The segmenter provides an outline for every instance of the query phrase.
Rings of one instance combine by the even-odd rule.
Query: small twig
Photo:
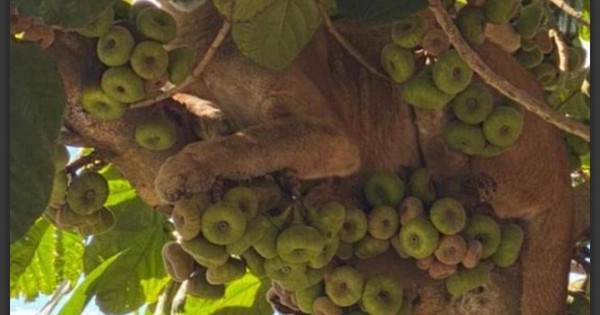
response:
[[[581,12],[577,12],[576,10],[563,0],[548,0],[552,3],[565,13],[570,16],[574,18],[582,24],[588,27],[588,28],[592,26],[590,26],[590,21],[585,20]]]
[[[51,314],[54,309],[58,303],[59,303],[63,296],[64,296],[70,292],[70,288],[69,287],[70,281],[66,280],[62,282],[61,282],[57,289],[54,292],[50,298],[50,299],[44,306],[40,312],[39,315],[47,315]]]
[[[568,71],[568,62],[569,54],[567,45],[560,34],[556,29],[553,28],[549,30],[548,35],[551,39],[553,39],[556,45],[559,61],[559,70],[564,73]]]
[[[149,106],[169,98],[176,93],[181,91],[187,87],[198,79],[207,66],[226,37],[231,27],[229,20],[225,19],[216,37],[211,44],[200,62],[186,79],[184,82],[171,89],[164,92],[155,97],[138,102],[131,105],[130,108],[139,108]]]
[[[393,82],[389,77],[379,71],[367,61],[363,57],[360,52],[349,43],[337,30],[333,24],[326,11],[323,4],[323,0],[315,0],[323,17],[326,26],[329,32],[348,53],[353,57],[372,74],[387,81]]]
[[[545,102],[534,97],[522,89],[515,86],[493,71],[479,56],[462,37],[459,31],[440,3],[440,0],[430,0],[430,8],[434,15],[437,22],[448,36],[451,43],[459,54],[464,60],[485,82],[493,87],[507,97],[521,104],[527,110],[535,114],[546,121],[562,130],[580,137],[590,142],[590,131],[589,127],[582,123],[575,121],[569,119],[565,116],[552,110]]]

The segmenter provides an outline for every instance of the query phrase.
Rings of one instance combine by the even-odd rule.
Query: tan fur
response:
[[[350,196],[366,176],[375,170],[388,170],[400,172],[407,167],[415,167],[423,163],[444,175],[485,174],[493,179],[497,188],[490,202],[500,217],[527,219],[526,246],[517,272],[503,271],[496,272],[488,289],[470,294],[459,300],[449,300],[440,281],[421,280],[410,273],[423,273],[416,268],[408,274],[397,267],[398,257],[376,259],[399,278],[415,282],[420,296],[415,306],[416,314],[564,314],[572,223],[573,204],[564,150],[556,129],[528,113],[523,134],[512,150],[497,157],[468,159],[447,148],[438,136],[445,118],[445,113],[417,113],[416,118],[410,107],[400,99],[401,87],[375,78],[355,62],[324,30],[320,30],[294,63],[285,71],[277,72],[261,68],[231,48],[231,42],[226,45],[208,67],[199,83],[185,92],[215,102],[239,132],[222,138],[190,144],[163,164],[155,181],[156,190],[165,201],[174,202],[186,194],[208,190],[218,177],[244,179],[288,168],[295,169],[301,179],[343,177],[334,183],[336,195]],[[481,54],[497,71],[515,84],[541,98],[541,90],[533,78],[499,47],[488,43],[481,48]],[[371,63],[378,65],[380,48],[389,41],[389,29],[372,29],[347,23],[337,25]],[[178,22],[184,31],[193,29],[193,14],[178,15]],[[181,38],[196,43],[197,35]],[[195,45],[202,50],[205,45]]]

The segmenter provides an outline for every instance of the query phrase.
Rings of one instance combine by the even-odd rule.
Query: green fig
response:
[[[134,38],[130,31],[126,27],[114,25],[105,34],[100,37],[97,43],[97,55],[101,62],[108,66],[114,67],[123,65],[128,62],[134,45]]]
[[[354,243],[358,241],[364,237],[367,233],[368,229],[367,217],[363,210],[355,207],[350,207],[346,209],[346,214],[341,228],[339,232],[340,240],[347,243]]]
[[[169,51],[168,54],[169,64],[167,68],[167,72],[169,81],[175,85],[177,85],[184,82],[187,77],[191,74],[195,62],[196,54],[195,50],[188,46],[180,46]]]
[[[390,246],[389,240],[385,240],[377,239],[367,234],[363,239],[354,244],[354,256],[360,259],[366,259],[372,257],[382,254],[388,250]]]
[[[329,240],[336,236],[340,231],[345,221],[346,213],[346,208],[341,204],[337,202],[327,202],[318,209],[318,211],[314,211],[310,216],[310,225],[318,229],[326,240]]]
[[[436,197],[436,191],[432,181],[432,175],[431,171],[426,168],[422,167],[417,169],[413,171],[409,178],[408,185],[410,195],[417,197],[422,202],[428,204],[434,201]]]
[[[520,35],[524,38],[530,38],[534,37],[542,23],[545,18],[546,10],[544,6],[541,2],[532,2],[520,8],[519,16],[516,22],[516,28]]]
[[[531,69],[541,64],[543,60],[544,56],[540,49],[537,46],[532,49],[528,51],[522,49],[517,51],[515,57],[522,66],[527,69]]]
[[[489,267],[484,264],[480,264],[475,267],[471,269],[464,269],[460,270],[454,274],[449,277],[446,282],[446,289],[453,297],[457,297],[462,295],[467,292],[477,288],[483,285],[489,281],[490,275],[490,271]]]
[[[104,10],[102,10],[94,20],[82,27],[75,29],[78,33],[86,37],[99,37],[103,35],[108,32],[114,21],[114,12],[111,6],[109,6]]]
[[[480,241],[474,240],[469,240],[467,244],[467,250],[463,259],[461,263],[463,267],[470,269],[474,268],[479,262],[481,258],[481,254],[483,250],[483,245]]]
[[[146,38],[152,40],[157,41],[163,44],[166,44],[172,41],[177,35],[177,24],[174,18],[167,12],[158,8],[148,7],[139,11],[135,20],[136,27],[139,33]]]
[[[122,20],[126,20],[129,18],[129,14],[132,7],[130,3],[125,0],[114,0],[112,6],[114,13],[114,19],[115,21]]]
[[[552,64],[547,62],[543,62],[538,65],[532,69],[535,76],[538,81],[542,86],[547,87],[555,83],[558,75],[558,71],[556,67]]]
[[[492,260],[497,266],[505,268],[512,266],[518,258],[523,244],[524,234],[522,229],[519,225],[513,224],[507,224],[501,228],[501,241],[495,253],[491,257]]]
[[[565,136],[565,140],[567,145],[572,152],[579,156],[583,156],[588,154],[590,151],[590,144],[582,138],[579,137],[572,134],[566,134]]]
[[[106,70],[103,74],[101,80],[101,85],[102,89],[108,96],[116,101],[123,103],[132,103],[140,100],[145,97],[144,84],[142,79],[127,66],[122,66],[118,67],[113,67]]]
[[[450,104],[456,117],[462,121],[469,124],[478,124],[484,121],[492,111],[493,107],[493,103],[491,95],[488,89],[482,84],[470,84],[465,90],[460,93],[452,100]]]
[[[73,179],[67,188],[66,201],[70,209],[79,214],[84,215],[90,214],[101,209],[108,198],[109,193],[108,182],[102,175],[96,172],[89,171],[82,173]]]
[[[264,264],[265,259],[253,248],[250,248],[242,254],[241,253],[241,257],[244,261],[249,271],[254,275],[258,277],[262,277],[265,275]]]
[[[365,281],[361,273],[355,269],[349,266],[340,266],[327,273],[325,277],[325,290],[329,298],[337,305],[341,307],[346,307],[356,303],[361,299]]]
[[[211,206],[204,211],[202,218],[202,231],[207,240],[218,245],[227,245],[235,242],[242,238],[247,228],[246,218],[240,209],[227,203],[222,202]]]
[[[252,246],[263,258],[269,259],[273,258],[277,256],[276,244],[277,240],[278,232],[277,228],[271,224],[267,229],[266,227],[265,235]]]
[[[190,240],[196,237],[201,232],[201,221],[202,215],[205,209],[208,208],[211,203],[211,199],[208,193],[199,193],[194,195],[187,199],[182,199],[175,204],[172,211],[171,218],[179,235],[182,240]]]
[[[142,78],[148,80],[156,79],[162,76],[166,73],[169,62],[168,54],[161,44],[153,41],[144,41],[137,44],[133,49],[130,60],[131,67],[136,74]]]
[[[398,231],[399,225],[399,220],[397,211],[393,208],[386,206],[378,206],[373,209],[369,214],[368,219],[368,231],[371,236],[377,239],[384,240],[391,238]]]
[[[323,283],[319,283],[317,284],[301,290],[299,290],[294,293],[298,308],[303,312],[310,314],[313,308],[313,303],[317,298],[325,293]]]
[[[511,18],[515,16],[521,7],[521,0],[486,0],[483,6],[485,17],[488,22],[493,24],[500,25],[507,23]]]
[[[478,153],[479,156],[486,157],[491,157],[496,156],[509,150],[511,148],[509,147],[501,147],[497,146],[487,143],[486,145],[481,152]]]
[[[521,134],[523,129],[524,121],[524,117],[519,111],[507,106],[500,106],[493,109],[492,113],[489,115],[483,123],[483,133],[488,142],[494,145],[502,147],[508,147],[515,143]]]
[[[183,250],[190,254],[198,264],[207,267],[216,267],[222,265],[228,260],[229,256],[224,246],[217,245],[210,242],[201,234],[199,234],[194,239],[188,240],[183,240],[180,242]]]
[[[485,215],[475,215],[469,219],[465,231],[466,235],[471,239],[477,240],[482,243],[483,247],[481,255],[481,259],[486,259],[493,255],[496,251],[501,241],[501,231],[496,221],[489,216]]]
[[[81,92],[81,104],[83,109],[91,116],[100,120],[112,120],[121,118],[127,109],[127,105],[121,102],[115,100],[106,94],[99,85],[85,86]]]
[[[291,263],[305,263],[317,257],[322,251],[325,246],[325,240],[318,230],[310,226],[299,224],[294,224],[282,232],[280,234],[277,238],[276,247],[278,255],[283,259]]]
[[[486,144],[486,141],[480,126],[467,124],[459,121],[453,121],[446,125],[443,131],[443,137],[449,147],[465,154],[473,155],[478,154],[483,150]]]
[[[420,259],[433,254],[439,243],[439,234],[430,221],[424,218],[416,218],[410,221],[400,229],[399,238],[402,250],[408,255],[416,259]]]
[[[239,208],[245,216],[248,221],[254,218],[258,214],[259,210],[259,202],[258,197],[255,192],[251,188],[239,186],[231,189],[226,192],[223,198],[224,201]]]
[[[423,41],[422,39],[421,45],[426,53],[431,56],[438,56],[450,48],[449,40],[445,32],[439,29],[435,28],[430,28],[424,36]]]
[[[415,68],[415,63],[413,53],[409,50],[403,48],[393,43],[389,43],[382,49],[381,60],[383,67],[395,83],[402,83],[409,79],[413,75]]]
[[[430,220],[434,227],[441,233],[447,235],[454,235],[460,232],[465,227],[467,218],[464,208],[460,202],[453,198],[445,197],[434,202],[430,210]]]
[[[466,254],[467,250],[467,242],[462,236],[458,235],[445,235],[441,237],[441,238],[438,246],[434,253],[434,254],[438,261],[444,264],[449,265],[457,265],[462,262]]]
[[[485,33],[486,23],[483,10],[479,7],[467,5],[459,10],[456,17],[456,25],[464,39],[471,45],[477,46],[482,44],[485,39]]]
[[[207,282],[214,285],[225,284],[238,279],[245,275],[246,269],[245,263],[241,260],[233,258],[229,258],[225,263],[219,266],[213,267],[208,267],[206,273],[206,278]]]
[[[147,150],[156,151],[160,151],[168,149],[175,144],[177,137],[177,131],[173,122],[163,113],[156,114],[153,114],[146,117],[138,123],[135,128],[135,139],[136,143]]]
[[[403,291],[402,287],[398,281],[382,274],[378,274],[371,276],[365,281],[363,293],[360,302],[361,308],[370,314],[396,314],[401,309],[403,300]]]
[[[225,295],[225,285],[214,285],[209,283],[206,278],[206,273],[207,273],[205,269],[201,269],[201,270],[193,274],[188,280],[186,291],[187,294],[194,297],[202,299],[215,300],[223,298]]]
[[[429,27],[427,21],[417,14],[414,14],[398,22],[393,26],[391,36],[394,43],[403,48],[411,49],[415,47],[421,43],[425,34]]]
[[[473,75],[473,71],[466,62],[462,60],[462,59],[456,50],[450,49],[441,54],[433,65],[431,70],[434,83],[440,90],[448,94],[456,94],[464,90],[471,82]]]
[[[260,215],[248,222],[246,230],[243,236],[238,240],[230,244],[226,245],[226,249],[228,253],[239,256],[244,252],[248,250],[251,246],[257,243],[265,235],[267,230],[271,224],[268,219]]]
[[[93,213],[86,216],[90,219],[84,224],[77,226],[79,233],[84,236],[88,236],[90,235],[97,236],[105,233],[111,230],[114,226],[116,222],[116,218],[113,212],[107,208],[105,206],[99,210]]]
[[[396,208],[404,196],[405,192],[405,183],[395,173],[389,172],[377,172],[368,179],[363,189],[365,197],[368,203],[373,207],[384,205]]]
[[[342,308],[334,303],[329,297],[325,296],[321,296],[314,299],[311,310],[310,314],[317,315],[343,315]]]
[[[322,268],[328,265],[333,258],[336,254],[339,246],[340,241],[339,239],[339,235],[336,235],[330,240],[326,243],[323,249],[319,255],[312,259],[310,261],[308,264],[311,268],[318,269]]]
[[[442,108],[452,99],[454,95],[446,93],[439,89],[435,83],[434,83],[431,71],[426,69],[419,74],[405,82],[402,87],[403,91],[402,95],[402,99],[414,107],[427,110],[437,110]]]
[[[414,196],[408,196],[403,200],[398,209],[399,217],[399,221],[401,225],[405,225],[412,220],[418,217],[422,217],[424,214],[424,212],[422,200]]]

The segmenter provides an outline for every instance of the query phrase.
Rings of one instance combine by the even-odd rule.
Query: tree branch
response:
[[[578,136],[590,142],[590,128],[584,124],[571,120],[561,114],[554,112],[545,102],[534,97],[525,91],[515,86],[493,71],[466,42],[462,37],[459,31],[440,3],[440,0],[430,0],[430,8],[437,22],[448,36],[450,42],[468,65],[488,84],[507,97],[521,104],[527,110],[533,113],[549,123],[565,131]]]
[[[349,43],[337,30],[333,24],[326,11],[324,7],[323,0],[315,0],[323,17],[326,27],[331,35],[334,37],[343,48],[372,74],[387,81],[392,82],[392,80],[387,76],[379,71],[367,61],[363,57],[360,52]]]
[[[574,18],[579,22],[584,25],[588,27],[588,28],[591,27],[590,22],[590,21],[585,20],[582,14],[576,10],[563,0],[549,0],[550,2],[556,6],[565,13],[570,16]]]
[[[232,25],[226,18],[216,37],[211,44],[200,62],[186,79],[183,83],[173,88],[162,93],[155,97],[138,102],[131,105],[130,108],[139,108],[149,106],[169,98],[173,95],[183,90],[198,79],[209,63],[227,35]]]

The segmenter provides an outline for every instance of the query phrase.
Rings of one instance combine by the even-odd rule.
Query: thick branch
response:
[[[323,4],[323,0],[316,0],[318,6],[324,20],[326,27],[331,34],[345,50],[370,72],[374,75],[387,81],[392,81],[389,77],[384,74],[380,72],[365,59],[358,50],[351,45],[337,30],[333,24],[326,11]]]
[[[198,79],[214,56],[218,48],[226,37],[230,29],[231,25],[229,21],[225,20],[216,37],[204,55],[201,61],[183,83],[155,97],[138,102],[131,105],[130,108],[139,108],[149,106],[169,98],[173,95],[183,90],[188,87]]]
[[[584,19],[583,14],[577,11],[567,3],[563,0],[548,0],[568,15],[574,18],[582,24],[588,27],[589,29],[590,25],[590,22]]]
[[[563,115],[555,112],[543,101],[530,95],[529,93],[515,86],[492,70],[469,45],[463,38],[451,19],[441,5],[439,0],[430,0],[431,8],[436,20],[448,37],[451,43],[464,60],[484,81],[507,97],[521,104],[527,110],[535,114],[544,120],[567,132],[574,134],[590,142],[590,129],[586,125],[569,119]]]

